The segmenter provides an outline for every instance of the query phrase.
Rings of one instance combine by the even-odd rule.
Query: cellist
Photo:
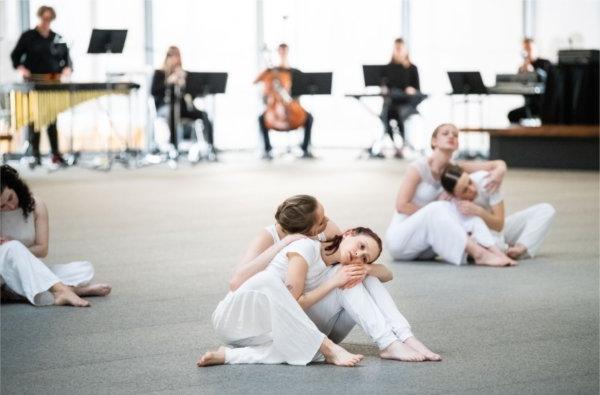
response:
[[[298,102],[289,96],[291,92],[292,82],[292,73],[298,71],[290,67],[288,59],[289,46],[284,43],[278,45],[279,65],[273,68],[268,68],[259,75],[253,83],[264,82],[264,99],[267,109],[258,118],[260,128],[264,143],[264,150],[263,159],[268,160],[272,159],[269,130],[287,131],[302,127],[304,128],[304,138],[301,147],[303,153],[302,158],[313,158],[310,148],[311,131],[313,120],[312,115],[302,108]]]

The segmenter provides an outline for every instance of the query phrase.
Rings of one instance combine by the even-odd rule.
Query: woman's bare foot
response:
[[[221,346],[215,351],[208,351],[198,360],[197,365],[199,367],[203,367],[215,365],[221,365],[225,363],[225,347]]]
[[[73,291],[79,296],[106,296],[111,293],[112,287],[108,284],[92,284],[78,287],[73,287]]]
[[[477,265],[491,266],[501,267],[506,266],[510,266],[512,261],[509,257],[502,257],[497,255],[486,249],[482,248],[478,253],[473,255],[474,260]]]
[[[407,362],[420,362],[426,360],[426,356],[418,351],[405,344],[399,341],[395,341],[386,348],[380,352],[380,357],[384,359],[390,359],[402,361]]]
[[[326,363],[333,364],[339,366],[353,367],[359,363],[362,359],[364,355],[357,354],[353,354],[349,352],[340,346],[334,343],[329,339],[325,338],[319,350],[324,355]]]
[[[527,247],[519,243],[518,243],[513,246],[509,247],[506,252],[508,256],[515,260],[518,259],[527,253]]]
[[[442,360],[441,356],[433,352],[415,337],[413,335],[404,341],[404,344],[425,356],[426,359],[430,361],[440,361]]]
[[[50,292],[54,295],[54,304],[61,306],[88,307],[90,306],[90,303],[85,300],[81,298],[69,287],[61,283],[57,283],[50,288]]]
[[[497,246],[491,246],[490,248],[489,246],[489,251],[501,258],[504,259],[508,260],[510,262],[509,266],[514,266],[518,265],[518,262],[510,257],[506,254],[501,251]]]

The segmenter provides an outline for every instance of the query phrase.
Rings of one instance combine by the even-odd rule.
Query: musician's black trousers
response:
[[[203,124],[203,135],[205,140],[213,150],[214,148],[214,137],[213,126],[206,112],[196,109],[188,110],[187,106],[181,105],[181,119],[201,120]],[[166,106],[163,108],[158,109],[157,114],[160,116],[166,116],[170,131],[170,143],[177,148],[178,144],[177,129],[175,123],[174,110],[174,106],[169,106],[168,110]]]
[[[312,126],[313,122],[313,116],[307,112],[307,116],[305,124],[303,125],[304,131],[304,138],[302,143],[301,148],[304,152],[308,152],[310,146]],[[258,119],[261,132],[263,139],[265,152],[269,153],[272,149],[269,136],[269,128],[268,130],[265,123],[264,112]]]
[[[517,124],[523,119],[529,118],[536,117],[540,115],[536,110],[536,109],[529,106],[523,106],[513,110],[508,113],[508,118],[510,123]]]
[[[40,149],[41,131],[35,131],[33,124],[29,124],[27,128],[28,132],[28,139],[31,146],[31,153],[35,158],[40,158]],[[47,133],[49,140],[52,155],[60,155],[59,147],[58,142],[58,133],[56,123],[55,121],[47,126]]]
[[[393,142],[394,141],[393,134],[393,130],[390,124],[390,120],[396,120],[400,134],[404,141],[405,135],[405,129],[404,122],[409,116],[417,113],[416,109],[411,105],[402,105],[390,104],[386,103],[383,107],[380,117],[384,125],[385,131],[389,136]]]

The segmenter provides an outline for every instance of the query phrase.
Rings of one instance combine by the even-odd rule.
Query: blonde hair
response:
[[[451,127],[458,130],[458,129],[455,124],[449,123],[445,123],[438,125],[434,130],[431,137],[431,148],[434,149],[436,148],[433,145],[433,140],[436,138],[439,131],[445,127]]]
[[[163,64],[162,69],[165,73],[165,77],[167,77],[173,73],[177,68],[182,68],[181,53],[178,47],[176,46],[170,46],[167,51]],[[168,62],[169,57],[173,54],[178,57],[179,61],[176,65],[169,65]]]

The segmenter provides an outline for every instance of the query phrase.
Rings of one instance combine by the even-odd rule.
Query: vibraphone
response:
[[[21,83],[1,85],[0,90],[3,95],[8,95],[8,103],[10,114],[10,128],[13,133],[32,122],[36,131],[43,127],[56,120],[58,114],[80,103],[107,95],[116,94],[128,95],[131,91],[139,88],[139,84],[128,82],[100,83],[54,83],[27,82]]]

